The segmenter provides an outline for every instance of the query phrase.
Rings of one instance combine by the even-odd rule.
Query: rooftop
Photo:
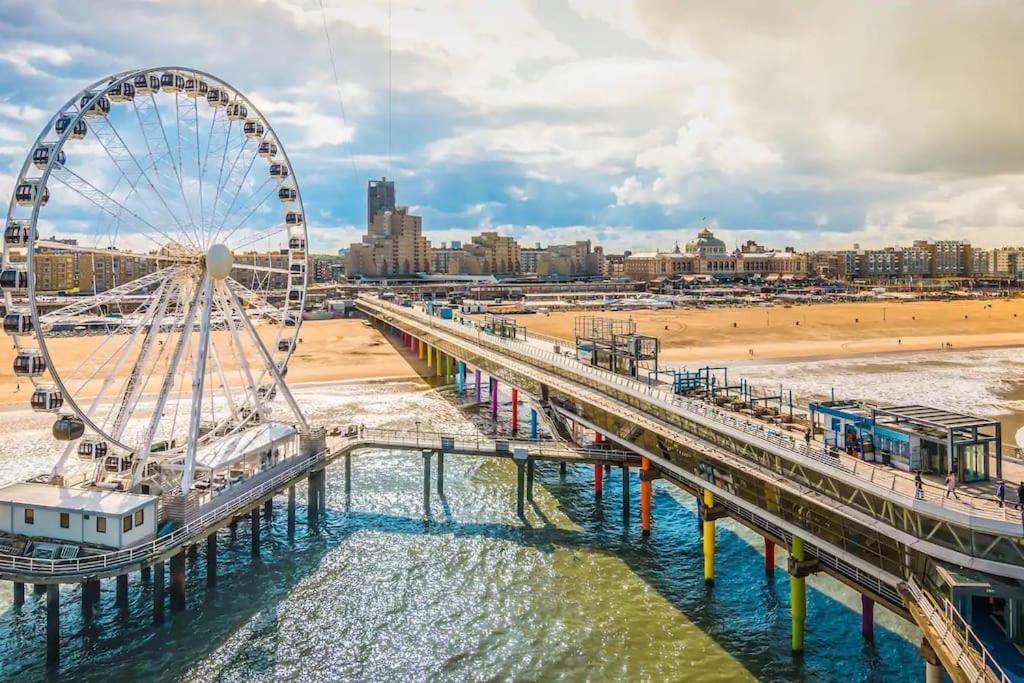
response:
[[[251,454],[270,447],[295,435],[296,431],[292,426],[279,423],[268,422],[234,434],[210,444],[200,446],[197,450],[195,460],[196,467],[206,469],[219,469],[237,462]]]
[[[127,514],[156,501],[156,496],[135,494],[91,488],[81,488],[61,487],[42,483],[22,482],[8,485],[0,489],[0,503],[16,504],[34,507],[107,514],[114,516]]]

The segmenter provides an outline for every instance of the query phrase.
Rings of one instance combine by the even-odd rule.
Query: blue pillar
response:
[[[530,422],[531,434],[531,439],[536,440],[538,439],[538,416],[537,412],[535,408],[531,408]]]
[[[465,390],[465,382],[466,372],[465,363],[461,360],[457,362],[457,390],[459,395],[463,395]]]

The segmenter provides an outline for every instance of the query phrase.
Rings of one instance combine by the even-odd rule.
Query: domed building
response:
[[[685,253],[703,257],[720,257],[727,255],[727,250],[725,242],[718,238],[716,238],[711,230],[705,228],[699,232],[696,238],[686,243],[685,248]]]

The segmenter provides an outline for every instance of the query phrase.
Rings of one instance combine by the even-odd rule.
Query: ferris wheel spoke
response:
[[[172,209],[160,189],[146,171],[108,116],[94,118],[91,128],[107,155],[128,181],[134,195],[140,197],[140,202],[152,210],[147,194],[143,192],[137,192],[136,188],[140,180],[146,184],[168,215],[177,226],[183,236],[188,237],[186,230],[181,221]]]
[[[167,158],[169,158],[177,180],[180,193],[191,224],[195,227],[191,211],[191,204],[185,186],[184,170],[180,161],[180,147],[179,151],[179,158],[175,158],[171,142],[164,124],[159,105],[154,95],[150,95],[156,120],[167,151]],[[197,229],[194,233],[195,239],[191,241],[196,248],[201,248],[202,242]],[[177,118],[177,108],[175,104],[175,115]]]
[[[267,317],[278,322],[283,322],[283,311],[269,302],[261,293],[258,293],[246,287],[234,279],[229,277],[225,280],[225,284],[231,294],[236,296],[249,305],[250,309],[254,312]]]
[[[231,349],[238,362],[244,384],[247,388],[246,404],[251,402],[256,410],[262,410],[262,405],[258,390],[258,385],[254,382],[250,366],[235,323],[235,314],[227,299],[231,294],[223,284],[216,290],[215,301],[220,312],[224,318],[232,340]]]
[[[96,187],[66,167],[61,166],[52,168],[51,176],[82,197],[117,219],[122,220],[125,214],[131,217],[140,225],[164,237],[171,243],[181,248],[186,249],[181,243],[125,206],[122,202],[115,199],[105,192]],[[158,245],[160,241],[154,239]]]
[[[194,295],[189,304],[175,347],[170,366],[165,374],[154,410],[133,464],[132,488],[137,487],[140,483],[150,456],[155,437],[163,416],[167,401],[178,379],[178,369],[192,336],[196,315],[202,295],[202,287],[196,287]],[[176,421],[177,408],[171,431]]]
[[[237,295],[231,291],[230,302],[232,306],[239,315],[243,324],[264,363],[265,368],[271,375],[279,391],[285,398],[296,419],[301,426],[303,431],[308,431],[308,425],[298,405],[283,379],[271,355],[264,345],[251,321],[242,308]]]
[[[219,216],[217,210],[219,205],[215,205],[211,220],[211,232],[216,229],[213,240],[216,240],[235,207],[242,188],[245,184],[258,156],[258,142],[247,164],[243,164],[245,169],[237,183],[233,182],[239,171],[237,156],[231,170],[225,178],[225,189],[234,187],[233,191],[228,191],[232,198],[225,209]],[[246,143],[239,151],[239,156],[244,152],[250,139],[246,138]],[[221,191],[218,196],[223,199],[225,195]],[[223,205],[223,201],[219,204]]]
[[[126,296],[138,291],[174,277],[183,271],[181,266],[174,265],[144,276],[94,295],[86,297],[78,298],[73,302],[39,317],[41,327],[51,326],[60,322],[65,322],[92,309],[100,309],[104,305],[117,301]]]
[[[191,486],[202,416],[202,407],[206,370],[206,363],[209,347],[213,281],[208,273],[204,275],[202,286],[202,312],[192,380],[192,400],[185,459],[181,482],[181,495],[187,496]]]
[[[268,239],[276,235],[282,234],[286,232],[286,227],[283,223],[279,223],[259,233],[238,236],[239,242],[231,243],[230,239],[235,232],[230,233],[221,241],[233,250],[240,250],[250,246],[264,239]]]
[[[269,198],[277,193],[278,188],[275,184],[262,198],[261,200],[245,213],[243,219],[238,221],[222,241],[226,243],[229,238],[235,234],[261,206],[265,204]],[[270,179],[266,179],[257,191],[257,193],[262,191],[263,187],[272,182]]]
[[[289,275],[290,271],[287,269],[275,267],[268,265],[234,263],[231,269],[236,269],[262,272],[267,273],[272,273]]]
[[[151,94],[147,97],[137,97],[132,100],[140,130],[145,141],[151,167],[158,178],[166,178],[165,173],[161,172],[161,165],[166,161],[171,165],[171,174],[175,182],[182,201],[187,207],[188,203],[181,174],[177,166],[155,97]],[[187,240],[193,247],[198,248],[198,244],[191,234],[186,234]]]

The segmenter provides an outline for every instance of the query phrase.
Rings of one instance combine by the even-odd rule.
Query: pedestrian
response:
[[[812,438],[812,434],[809,428],[804,432],[804,440],[807,447],[810,448]]]
[[[1024,510],[1024,481],[1021,481],[1018,488],[1018,509]],[[1024,522],[1024,516],[1022,516],[1022,522]]]
[[[915,491],[915,497],[920,500],[924,500],[923,482],[920,471],[917,471],[915,475],[914,481]]]
[[[946,491],[945,497],[948,498],[951,493],[955,500],[960,500],[956,492],[956,476],[951,470],[945,479]]]
[[[998,500],[998,504],[1000,508],[1004,507],[1005,493],[1005,486],[1004,482],[1000,480],[997,484],[996,492],[996,496]]]

